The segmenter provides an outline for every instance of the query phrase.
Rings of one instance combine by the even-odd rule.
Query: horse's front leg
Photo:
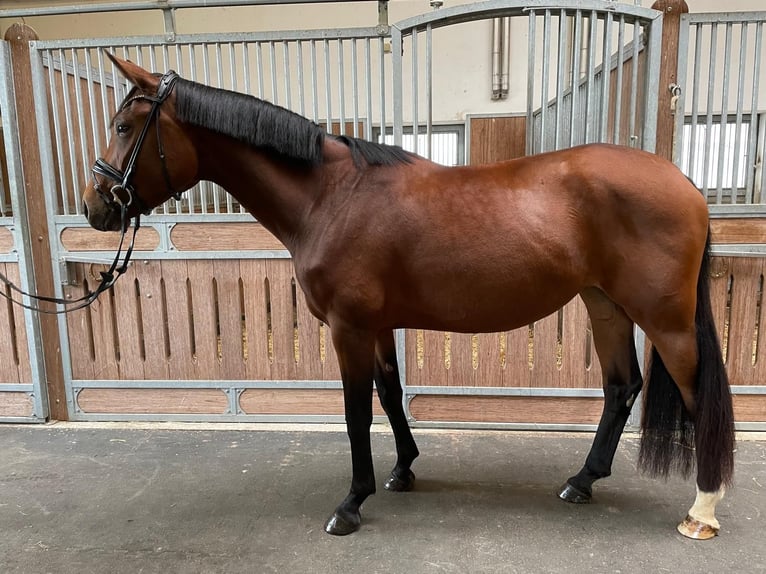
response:
[[[375,339],[374,333],[346,327],[333,325],[332,330],[333,341],[339,361],[343,385],[346,421],[352,456],[352,479],[350,492],[337,508],[325,525],[326,532],[335,535],[347,535],[359,529],[361,522],[360,507],[367,497],[376,491],[370,440],[370,428],[372,421],[372,398]]]

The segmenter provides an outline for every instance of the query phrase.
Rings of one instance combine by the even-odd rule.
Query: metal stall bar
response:
[[[21,155],[16,110],[16,98],[12,72],[10,47],[6,41],[0,41],[0,75],[8,80],[0,83],[0,119],[4,138],[8,177],[4,184],[8,186],[10,198],[10,214],[4,211],[0,223],[11,232],[14,242],[14,250],[1,258],[6,265],[17,265],[20,287],[27,292],[34,292],[33,280],[34,274],[31,246],[27,223],[27,208],[23,192],[23,175],[21,167]],[[0,422],[43,422],[48,415],[48,398],[39,322],[37,314],[28,309],[23,309],[23,325],[15,324],[16,333],[24,329],[26,337],[31,379],[14,384],[0,384],[0,404],[4,392],[23,393],[31,403],[31,409],[20,416],[0,415]],[[25,295],[21,300],[26,304],[32,303]],[[9,307],[10,314],[15,311]]]

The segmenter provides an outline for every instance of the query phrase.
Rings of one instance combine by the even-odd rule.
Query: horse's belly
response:
[[[554,312],[576,296],[583,286],[576,281],[562,277],[550,282],[538,282],[529,277],[516,280],[483,282],[475,278],[463,277],[432,284],[430,289],[421,292],[420,296],[406,296],[398,305],[397,326],[404,327],[472,333],[505,331],[525,326]]]

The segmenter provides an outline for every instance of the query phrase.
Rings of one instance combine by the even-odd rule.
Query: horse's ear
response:
[[[130,61],[119,58],[109,52],[105,52],[108,57],[126,79],[143,91],[149,93],[155,92],[159,81],[155,76],[146,70]]]

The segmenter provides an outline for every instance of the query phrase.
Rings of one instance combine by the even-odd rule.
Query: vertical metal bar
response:
[[[311,56],[312,96],[313,121],[318,123],[318,88],[317,67],[316,44],[316,40],[311,40]]]
[[[55,164],[58,166],[60,197],[61,204],[60,208],[64,214],[68,214],[67,189],[65,171],[65,164],[63,156],[63,143],[64,139],[61,126],[61,121],[59,115],[59,106],[55,76],[55,66],[52,50],[47,50],[49,84],[51,92],[51,109],[53,118],[54,132],[58,160]],[[38,117],[45,117],[43,114]],[[48,112],[46,109],[46,116]]]
[[[206,184],[201,191],[202,214],[207,213],[211,200],[212,202],[213,213],[220,213],[220,209],[218,201],[217,193],[212,184]],[[202,44],[203,62],[203,83],[210,86],[210,78],[211,76],[209,56],[209,44]]]
[[[574,16],[573,37],[573,48],[569,57],[571,58],[571,97],[572,113],[570,119],[569,147],[573,146],[577,143],[582,143],[578,132],[582,131],[583,125],[579,111],[580,79],[580,59],[579,55],[581,50],[582,32],[582,13],[581,9],[577,9]]]
[[[303,45],[300,39],[297,42],[297,75],[298,87],[299,113],[304,116],[306,115],[305,108],[304,69],[303,68],[304,64],[303,59]]]
[[[706,135],[704,145],[704,153],[703,192],[705,197],[708,198],[711,157],[711,147],[713,116],[714,102],[715,75],[717,47],[717,23],[713,22],[711,26],[711,32],[710,49],[708,53],[709,61],[708,90],[706,117]]]
[[[540,124],[541,138],[539,151],[543,152],[548,150],[546,144],[548,117],[548,100],[549,78],[550,44],[550,38],[551,32],[550,27],[551,13],[550,9],[545,9],[544,20],[544,32],[542,64],[542,79],[541,98],[540,102],[541,108],[540,114],[541,118]]]
[[[764,22],[757,23],[754,52],[753,78],[752,95],[750,114],[751,120],[749,130],[749,141],[747,155],[747,167],[746,188],[752,201],[756,201],[755,190],[755,178],[756,174],[755,170],[757,153],[758,119],[759,86],[761,61],[763,49],[763,34]],[[764,202],[763,191],[763,184],[762,182],[759,201]],[[766,174],[766,169],[762,169],[762,173]]]
[[[645,46],[646,54],[643,106],[644,106],[643,119],[643,133],[641,145],[643,150],[654,153],[656,149],[658,109],[658,104],[656,96],[659,92],[661,55],[662,47],[662,30],[663,22],[662,17],[658,16],[649,23],[644,25],[645,33],[649,36]]]
[[[357,39],[353,38],[351,41],[351,46],[352,68],[351,72],[353,119],[353,135],[356,139],[360,136],[359,129],[359,96],[358,73],[357,43]]]
[[[411,36],[411,51],[412,87],[411,102],[413,149],[414,153],[419,153],[419,140],[418,107],[419,103],[418,96],[419,79],[418,74],[418,30],[413,28]]]
[[[215,54],[216,76],[217,76],[216,87],[221,88],[225,88],[223,73],[223,66],[221,44],[217,42],[213,44],[214,46]]]
[[[273,41],[268,42],[269,50],[269,57],[271,77],[271,87],[272,93],[271,102],[275,104],[279,104],[278,85],[276,66],[277,68],[276,60],[276,54],[275,45]]]
[[[291,89],[291,78],[289,41],[282,41],[283,51],[283,66],[285,97],[284,106],[288,109],[293,109]]]
[[[611,77],[611,45],[613,21],[613,13],[607,12],[605,18],[603,39],[602,62],[602,77],[600,111],[599,117],[600,127],[598,139],[599,142],[606,142],[608,137],[608,126],[609,104]]]
[[[103,130],[104,141],[108,141],[110,119],[107,94],[108,88],[105,71],[105,67],[102,48],[97,51],[97,58],[99,70],[99,78],[101,95],[101,99],[103,122]],[[97,155],[99,151],[98,146],[96,146],[95,151]]]
[[[190,214],[195,214],[197,211],[197,205],[201,214],[203,212],[202,203],[202,196],[203,190],[208,184],[204,181],[200,181],[197,185],[186,193],[188,204],[188,209]],[[190,43],[189,48],[189,80],[195,82],[197,78],[197,70],[196,45]]]
[[[429,22],[426,29],[426,62],[425,60],[426,69],[425,81],[426,95],[426,157],[432,160],[433,114],[433,95],[432,91],[433,71],[432,50],[433,46],[432,37],[432,26]]]
[[[735,197],[738,189],[739,170],[742,159],[740,155],[744,99],[744,84],[746,63],[748,30],[748,22],[742,22],[740,26],[739,58],[737,88],[737,96],[735,118],[734,151],[731,175],[732,187],[732,193]],[[745,190],[745,203],[752,203],[752,195]]]
[[[88,138],[86,133],[84,117],[85,112],[85,108],[82,96],[82,90],[80,85],[79,62],[76,50],[71,50],[73,64],[76,110],[78,123],[80,148],[81,178],[76,179],[73,183],[74,187],[74,206],[75,214],[81,215],[81,196],[80,189],[88,182],[89,166],[89,158],[87,142]],[[76,158],[74,158],[75,164],[77,163]]]
[[[591,133],[598,128],[597,122],[590,120],[594,115],[595,73],[595,60],[598,20],[596,11],[591,11],[588,22],[588,32],[587,67],[586,76],[587,74],[585,97],[585,120],[584,124],[585,138],[585,143],[591,143],[596,138],[592,138]]]
[[[338,71],[339,101],[339,135],[347,135],[346,127],[345,104],[345,79],[344,56],[344,44],[343,39],[337,39],[338,53]]]
[[[672,157],[673,163],[683,170],[683,163],[682,158],[686,157],[691,158],[691,154],[685,155],[685,141],[684,134],[685,112],[685,102],[687,95],[687,75],[689,64],[689,33],[690,27],[688,22],[682,15],[680,26],[679,36],[677,84],[681,90],[681,94],[676,103],[676,109],[674,119],[675,124]],[[693,178],[693,171],[687,171],[688,175]],[[693,133],[693,124],[690,131]]]
[[[612,143],[617,144],[623,143],[621,139],[622,109],[622,101],[623,79],[624,68],[625,26],[625,17],[621,13],[619,22],[618,31],[617,66],[616,76],[615,99],[614,125],[613,128],[613,139]]]
[[[332,111],[331,100],[332,96],[331,89],[330,51],[329,46],[329,42],[326,38],[324,41],[324,60],[325,82],[326,104],[326,130],[328,133],[332,133]]]
[[[630,147],[635,147],[637,140],[636,129],[637,117],[638,76],[639,62],[640,26],[636,20],[633,25],[633,46],[631,64],[631,83],[629,113],[629,143]]]
[[[371,42],[370,38],[365,38],[365,72],[366,94],[366,110],[365,133],[365,139],[372,142],[372,128],[373,120],[372,97],[372,76],[371,53]]]
[[[69,76],[66,55],[63,49],[59,49],[58,53],[61,63],[61,72],[64,114],[67,136],[67,142],[60,141],[59,145],[68,152],[69,158],[69,163],[72,187],[71,194],[71,200],[76,204],[78,195],[77,191],[78,181],[77,159],[73,145],[75,141],[75,134],[74,121],[72,117],[72,108],[70,99]],[[65,200],[64,209],[65,214],[70,214],[69,194],[68,193]]]
[[[565,70],[564,59],[564,54],[567,42],[565,20],[566,22],[566,9],[561,9],[558,20],[558,29],[559,33],[557,49],[557,69],[555,115],[554,136],[554,149],[560,149],[562,146],[562,122],[563,124],[562,111],[565,105],[564,98],[564,89],[565,79],[564,74]],[[574,115],[574,109],[571,114]]]
[[[252,95],[251,87],[250,72],[250,67],[249,44],[245,41],[242,42],[243,62],[243,71],[244,93]]]
[[[719,137],[717,171],[717,202],[719,205],[723,203],[723,185],[726,154],[726,142],[728,138],[728,132],[727,128],[728,118],[729,67],[731,62],[731,48],[732,22],[726,23],[725,35],[724,64],[722,82],[722,89],[721,112],[719,127]],[[736,190],[730,190],[732,203],[736,203]]]
[[[402,42],[401,31],[392,27],[392,34],[391,38],[393,55],[392,62],[394,72],[392,82],[394,114],[393,127],[394,143],[401,146],[402,136],[402,110],[403,106],[402,85]],[[386,126],[385,61],[385,43],[384,38],[378,38],[379,48],[380,100],[380,119],[381,133],[385,142]],[[397,117],[398,115],[399,137],[397,144]],[[399,112],[397,115],[397,104],[399,107]],[[397,94],[397,83],[398,85],[398,97]]]
[[[691,128],[689,150],[689,173],[693,179],[696,173],[698,155],[699,157],[696,139],[699,132],[699,118],[701,66],[702,26],[699,24],[695,24],[695,45],[694,66],[692,76],[693,80],[692,93]]]
[[[85,49],[85,60],[87,88],[91,125],[91,136],[93,148],[92,151],[95,157],[98,157],[99,153],[98,127],[96,110],[93,73],[91,55],[89,49]],[[83,160],[86,165],[92,165],[94,158],[89,155],[83,157]],[[86,171],[86,182],[90,174]]]
[[[528,58],[527,81],[527,104],[526,123],[527,127],[526,132],[526,154],[530,155],[535,152],[534,145],[534,88],[536,80],[535,76],[536,64],[535,58],[536,38],[536,13],[534,9],[530,9],[528,17]]]
[[[393,26],[391,35],[393,56],[392,60],[393,68],[393,103],[394,107],[393,122],[393,134],[394,144],[401,146],[403,138],[403,58],[402,31]],[[385,91],[383,85],[383,80],[384,76],[383,71],[383,41],[381,37],[380,42],[381,82],[381,133],[385,139],[385,118],[384,111]]]
[[[264,79],[262,46],[262,42],[257,42],[255,46],[256,50],[256,64],[257,68],[258,90],[258,97],[263,99],[264,85],[265,87]]]

